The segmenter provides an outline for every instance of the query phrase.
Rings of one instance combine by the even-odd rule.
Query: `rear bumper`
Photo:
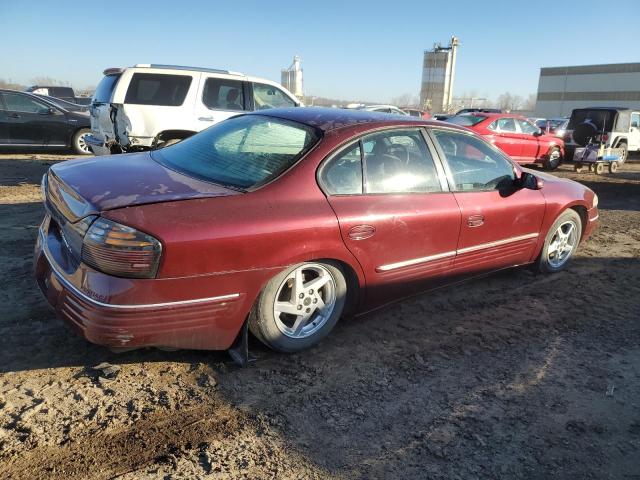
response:
[[[58,245],[48,246],[49,239],[45,229],[41,228],[35,248],[34,266],[36,280],[43,294],[58,316],[67,322],[73,329],[90,342],[106,346],[122,348],[157,347],[221,350],[229,348],[235,339],[250,309],[250,302],[246,294],[235,292],[209,297],[175,299],[176,292],[185,292],[184,279],[142,280],[125,279],[108,276],[81,264],[73,271],[63,259],[59,262],[56,258],[65,253],[57,250]],[[142,287],[151,293],[147,302],[135,295],[136,302],[128,303],[113,300],[114,292],[141,291],[137,283],[147,283]],[[159,293],[153,290],[175,293],[164,299],[158,297]],[[225,281],[217,280],[218,290],[225,287]],[[154,289],[154,282],[162,282],[161,288]]]

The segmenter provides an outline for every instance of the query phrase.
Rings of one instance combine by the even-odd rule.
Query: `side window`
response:
[[[437,171],[434,162],[420,130],[416,129],[388,131],[367,136],[362,139],[364,152],[366,193],[414,193],[441,192],[441,187]]]
[[[210,109],[233,110],[245,110],[245,103],[242,83],[241,81],[210,77],[206,79],[203,91],[202,101],[205,106]]]
[[[473,135],[447,130],[433,130],[434,135],[443,152],[454,182],[456,191],[486,191],[500,189],[506,186],[511,186],[516,177],[513,166],[507,159],[481,139]]]
[[[525,134],[533,135],[533,134],[538,132],[539,130],[540,129],[529,122],[525,120],[520,119],[516,119],[519,124],[522,133]]]
[[[133,104],[165,106],[178,106],[182,105],[185,99],[192,81],[192,77],[185,75],[152,74],[144,73],[134,73],[131,79],[125,98],[125,103]]]
[[[516,133],[517,131],[515,122],[513,118],[500,118],[497,122],[497,127],[499,131],[506,132],[511,132]]]
[[[255,109],[259,110],[275,108],[282,108],[295,107],[296,103],[279,89],[273,86],[259,83],[254,83],[253,86]]]
[[[350,195],[363,193],[362,168],[360,142],[357,142],[333,157],[329,162],[321,171],[321,178],[322,182],[329,194],[338,195]]]
[[[631,118],[631,127],[636,129],[640,128],[640,113],[632,113]]]
[[[47,106],[25,95],[9,93],[3,93],[4,101],[7,110],[11,111],[29,113],[38,113],[45,112],[48,108]]]

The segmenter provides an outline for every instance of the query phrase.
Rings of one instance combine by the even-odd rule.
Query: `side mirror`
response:
[[[539,136],[542,136],[545,132],[543,130],[539,129],[537,131],[532,134],[537,137]]]
[[[539,190],[543,188],[544,182],[543,180],[537,177],[533,174],[528,172],[523,172],[519,180],[519,184],[520,188],[523,188],[533,190]]]
[[[41,115],[52,115],[57,113],[57,110],[52,107],[48,107],[50,108],[44,108],[38,112]]]

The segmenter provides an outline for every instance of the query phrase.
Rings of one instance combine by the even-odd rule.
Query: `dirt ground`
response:
[[[555,173],[584,182],[600,196],[601,225],[591,240],[583,245],[567,272],[545,277],[522,268],[415,297],[364,317],[341,322],[325,342],[307,352],[291,355],[275,354],[253,340],[249,346],[255,359],[246,370],[235,366],[225,352],[209,352],[141,350],[118,355],[80,339],[51,313],[31,277],[32,250],[43,211],[38,184],[48,166],[66,157],[47,155],[0,155],[0,476],[4,479],[264,478],[535,479],[640,479],[640,163],[627,163],[617,175],[574,174],[567,165]]]

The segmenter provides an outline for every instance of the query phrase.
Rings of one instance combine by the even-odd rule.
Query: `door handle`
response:
[[[358,225],[350,228],[348,235],[350,239],[355,240],[363,240],[372,237],[375,233],[375,227],[370,225]]]
[[[214,118],[212,117],[199,117],[198,120],[203,121],[214,121]]]
[[[478,227],[484,224],[484,216],[480,214],[475,214],[477,215],[472,215],[468,217],[467,222],[468,226],[471,227]]]
[[[7,115],[9,119],[10,118],[15,118],[17,119],[22,117],[18,114],[16,113],[12,113]]]

